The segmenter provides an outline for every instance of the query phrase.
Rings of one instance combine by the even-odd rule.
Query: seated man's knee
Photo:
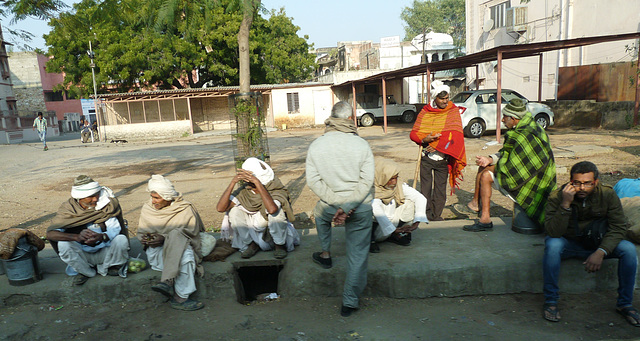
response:
[[[481,176],[480,180],[484,183],[493,183],[494,181],[493,177],[490,171],[483,171],[480,176]]]
[[[62,241],[58,242],[58,252],[61,257],[70,253],[76,252],[74,247],[73,247],[72,243],[76,243],[77,242],[66,241]]]
[[[129,247],[129,243],[127,238],[126,236],[122,234],[117,234],[119,235],[115,236],[111,242],[111,247],[127,248]]]
[[[566,241],[563,237],[559,238],[547,237],[545,240],[545,254],[561,254],[564,249],[566,244]]]
[[[621,254],[622,256],[627,255],[637,258],[637,252],[635,244],[631,242],[626,240],[622,240],[617,246],[615,250],[617,252]]]

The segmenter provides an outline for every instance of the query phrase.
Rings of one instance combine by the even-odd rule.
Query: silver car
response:
[[[466,109],[461,117],[464,130],[465,136],[475,138],[481,137],[487,130],[496,130],[496,101],[497,89],[483,89],[485,90],[465,91],[457,94],[452,100],[457,106],[465,107]],[[502,93],[501,108],[503,109],[510,100],[517,98],[524,100],[527,104],[527,109],[533,116],[535,120],[541,127],[545,129],[549,126],[554,124],[554,115],[549,106],[540,103],[530,102],[523,96],[515,91],[503,88]],[[505,129],[502,123],[500,128]]]

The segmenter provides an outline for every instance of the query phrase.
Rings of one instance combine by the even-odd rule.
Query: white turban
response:
[[[431,89],[431,94],[432,104],[431,102],[432,107],[435,107],[435,99],[437,95],[444,91],[450,94],[450,87],[439,80],[436,80],[431,83],[432,91]]]
[[[168,201],[172,201],[179,196],[179,193],[175,190],[173,185],[170,180],[166,178],[161,175],[152,175],[152,176],[148,183],[148,192],[154,192],[160,195],[164,200]]]
[[[264,162],[254,157],[246,159],[242,165],[242,169],[252,172],[255,177],[259,179],[260,182],[264,185],[266,185],[274,179],[274,173],[270,166]]]
[[[93,181],[90,177],[83,175],[77,177],[74,181],[74,185],[72,187],[71,193],[71,197],[75,199],[81,199],[86,198],[95,194],[102,189],[98,182]]]

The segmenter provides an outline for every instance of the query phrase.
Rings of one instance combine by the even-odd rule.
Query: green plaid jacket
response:
[[[517,125],[506,133],[503,147],[500,151],[500,157],[495,169],[498,183],[514,197],[516,201],[525,211],[528,217],[542,225],[544,221],[545,204],[550,192],[556,188],[556,169],[553,155],[548,136],[542,128],[534,120],[531,113],[527,112]]]

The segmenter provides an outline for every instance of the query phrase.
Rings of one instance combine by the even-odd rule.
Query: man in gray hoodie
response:
[[[358,308],[358,299],[366,284],[368,255],[372,224],[372,203],[374,191],[373,187],[375,170],[373,154],[367,142],[357,135],[351,105],[342,101],[335,104],[332,109],[330,118],[325,121],[326,126],[325,133],[309,146],[306,162],[306,178],[308,186],[320,199],[317,203],[314,212],[317,231],[323,251],[313,253],[313,260],[325,269],[331,268],[332,262],[330,253],[331,239],[331,225],[345,225],[347,264],[347,273],[344,286],[341,315],[347,317]]]

